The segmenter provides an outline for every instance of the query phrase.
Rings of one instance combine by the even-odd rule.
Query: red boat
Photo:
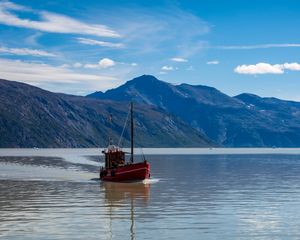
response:
[[[104,181],[121,182],[126,182],[141,181],[150,178],[150,164],[145,160],[141,162],[134,163],[133,142],[133,131],[134,127],[133,120],[133,105],[131,102],[131,107],[130,111],[131,115],[131,146],[130,161],[126,163],[125,152],[121,148],[117,146],[111,145],[111,140],[109,146],[101,152],[105,154],[105,166],[100,169],[100,179]],[[126,122],[125,125],[126,127]]]

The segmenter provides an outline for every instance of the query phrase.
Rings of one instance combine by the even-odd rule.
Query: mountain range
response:
[[[49,92],[33,86],[22,83],[4,80],[0,80],[0,147],[102,147],[107,146],[109,135],[113,140],[114,145],[118,143],[129,109],[129,102],[120,102],[108,100],[101,100],[85,97],[68,95]],[[203,134],[193,130],[194,129],[182,120],[161,110],[149,105],[141,104],[135,104],[134,115],[136,130],[136,146],[160,147],[175,146],[210,146],[215,144]],[[120,144],[125,146],[129,146],[129,129],[125,127],[124,136]],[[112,121],[109,120],[111,114],[112,116]]]
[[[152,76],[145,75],[127,82],[118,88],[109,90],[105,92],[96,92],[86,97],[101,99],[103,100],[108,99],[121,102],[132,100],[136,102],[153,106],[178,117],[197,131],[205,135],[220,146],[237,147],[300,147],[300,103],[291,101],[286,101],[274,98],[263,98],[253,94],[244,93],[234,97],[231,97],[214,88],[200,85],[196,86],[186,84],[174,85],[161,81]]]
[[[105,92],[97,91],[85,97],[54,93],[23,83],[4,80],[0,80],[0,147],[103,147],[107,145],[109,134],[114,140],[114,144],[118,143],[129,108],[129,102],[133,101],[135,107],[134,116],[136,128],[135,137],[138,146],[149,147],[205,147],[214,146],[237,147],[300,147],[300,103],[272,98],[263,98],[253,94],[244,93],[234,97],[229,96],[212,87],[199,85],[195,86],[187,84],[175,85],[161,81],[150,75],[143,75],[127,82],[123,85]],[[126,147],[129,143],[129,129],[125,128],[124,137],[121,143]],[[112,123],[108,118],[112,114]]]

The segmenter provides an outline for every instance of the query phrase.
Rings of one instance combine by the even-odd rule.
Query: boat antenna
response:
[[[134,134],[133,130],[134,131],[133,116],[133,103],[132,101],[130,105],[131,121],[131,157],[130,159],[132,164],[134,160],[133,157],[134,150],[133,148],[134,138],[133,140]]]

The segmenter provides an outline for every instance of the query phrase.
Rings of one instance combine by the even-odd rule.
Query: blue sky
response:
[[[295,0],[277,1],[241,1],[228,0],[210,1],[95,1],[89,0],[57,1],[14,0],[16,1],[0,1],[0,78],[24,82],[53,91],[84,95],[99,90],[106,91],[142,74],[151,74],[162,80],[175,84],[184,83],[212,86],[232,96],[244,92],[249,92],[264,96],[269,96],[300,101],[300,16],[300,2]]]

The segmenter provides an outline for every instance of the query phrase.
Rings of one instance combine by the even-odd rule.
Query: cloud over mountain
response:
[[[300,71],[300,64],[295,62],[293,63],[276,64],[272,65],[268,63],[258,63],[254,65],[241,65],[237,66],[234,70],[234,72],[241,74],[254,74],[252,75],[259,74],[283,74],[284,72],[284,70],[299,71]]]
[[[113,77],[100,74],[82,73],[73,70],[62,66],[55,66],[48,64],[39,63],[33,62],[28,62],[3,59],[0,58],[0,76],[7,79],[20,81],[31,84],[37,86],[41,86],[45,88],[56,92],[75,93],[82,95],[87,93],[91,89],[96,88],[105,89],[116,86],[118,81]]]
[[[172,66],[164,66],[160,69],[164,71],[173,71],[174,69],[174,67]]]

